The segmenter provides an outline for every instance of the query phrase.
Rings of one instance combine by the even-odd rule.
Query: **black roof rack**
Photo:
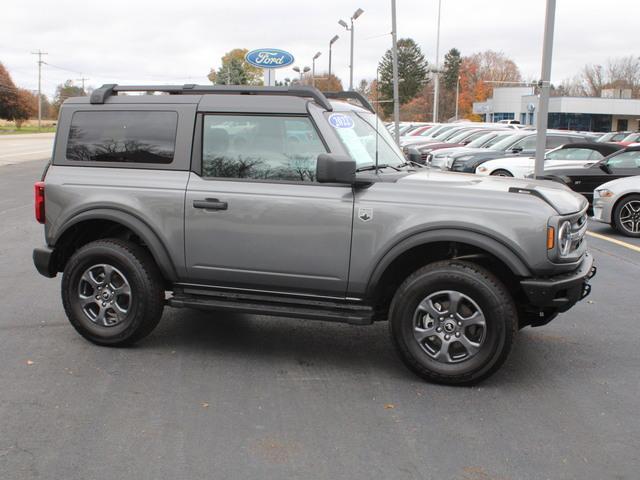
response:
[[[354,91],[342,91],[338,92],[322,92],[326,98],[333,99],[348,99],[357,100],[360,104],[360,105],[373,113],[376,113],[375,110],[371,104],[361,93]]]
[[[162,92],[172,94],[234,94],[257,95],[272,95],[293,96],[311,98],[318,104],[326,110],[331,111],[333,108],[325,95],[315,88],[307,86],[281,87],[275,87],[235,85],[210,85],[204,86],[192,84],[178,85],[127,85],[105,84],[92,92],[90,99],[90,104],[103,104],[109,96],[115,95],[119,92]]]

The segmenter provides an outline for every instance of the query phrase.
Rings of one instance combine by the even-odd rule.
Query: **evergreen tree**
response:
[[[423,88],[427,84],[428,64],[419,46],[411,39],[401,39],[397,42],[398,52],[399,100],[401,105],[414,98]],[[393,81],[392,52],[390,48],[385,54],[379,64],[379,84],[381,100],[393,100]],[[386,102],[381,104],[382,109],[387,117],[393,110],[393,102]]]

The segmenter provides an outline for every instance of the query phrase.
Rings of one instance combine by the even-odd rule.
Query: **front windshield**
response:
[[[452,137],[448,138],[447,141],[451,143],[460,143],[464,140],[476,134],[478,132],[474,132],[469,130],[465,130],[463,131],[458,133]]]
[[[405,162],[405,158],[379,117],[372,113],[349,111],[350,112],[330,113],[325,114],[330,124],[334,129],[353,160],[355,160],[358,168],[376,165],[376,150],[377,152],[377,165],[402,166]]]
[[[525,137],[517,134],[515,135],[510,135],[494,144],[488,149],[498,151],[504,151],[508,149],[514,142]]]

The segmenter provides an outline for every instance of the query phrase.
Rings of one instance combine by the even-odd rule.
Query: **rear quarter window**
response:
[[[66,159],[71,161],[88,162],[105,162],[170,164],[174,157],[178,116],[177,112],[161,111],[76,111],[72,117],[66,149]]]

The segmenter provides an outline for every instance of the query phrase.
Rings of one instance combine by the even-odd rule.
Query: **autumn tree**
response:
[[[216,70],[212,68],[207,77],[213,84],[222,85],[263,85],[263,73],[262,69],[251,65],[245,60],[245,56],[248,52],[248,49],[236,48],[226,53],[221,59],[221,66]]]
[[[322,91],[329,92],[339,91],[343,91],[343,86],[341,81],[338,77],[333,74],[324,73],[316,77],[315,82],[315,87]]]
[[[74,84],[73,80],[69,79],[64,82],[64,83],[57,86],[52,107],[53,112],[52,113],[54,117],[57,115],[62,104],[66,99],[73,97],[78,97],[87,95],[85,91],[81,87]]]
[[[0,63],[0,118],[10,120],[16,123],[17,128],[21,128],[23,122],[33,116],[37,113],[37,97],[28,90],[17,88],[8,72],[2,63]]]
[[[474,116],[472,112],[473,103],[484,101],[492,95],[494,86],[498,86],[502,83],[508,84],[512,82],[516,84],[522,81],[522,76],[515,62],[502,53],[489,50],[463,57],[460,67],[460,96],[459,100],[460,110],[460,116],[478,120],[479,116]]]
[[[399,98],[400,104],[404,104],[414,98],[427,83],[428,64],[420,48],[413,39],[401,39],[397,41],[398,61],[399,93]],[[387,100],[393,99],[393,81],[392,52],[389,48],[378,65],[379,72],[380,96]],[[393,110],[393,102],[387,102],[380,105],[386,116],[390,115]]]

